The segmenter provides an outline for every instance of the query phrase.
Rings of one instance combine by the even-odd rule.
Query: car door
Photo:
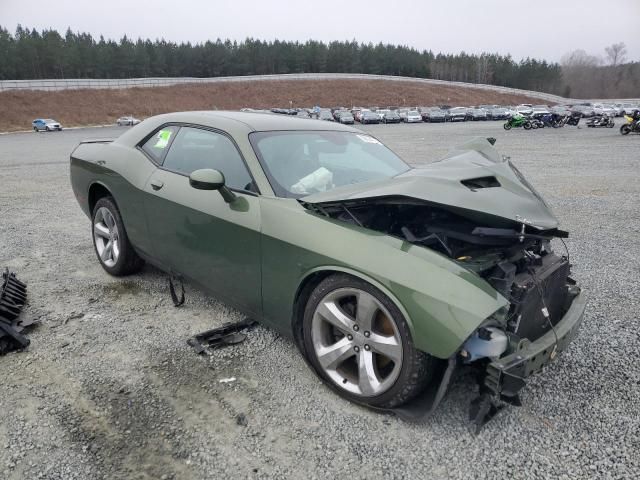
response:
[[[149,178],[145,187],[145,209],[155,257],[167,268],[195,281],[225,301],[257,317],[261,317],[260,234],[260,206],[254,182],[237,147],[231,138],[223,132],[190,126],[181,126],[173,138],[160,135],[158,140],[168,149],[158,168]],[[234,191],[237,197],[232,203],[226,203],[219,192],[194,189],[189,182],[189,173],[202,168],[217,169],[225,175],[225,184]]]

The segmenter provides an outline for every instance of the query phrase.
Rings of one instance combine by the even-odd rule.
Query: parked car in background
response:
[[[422,112],[422,118],[424,122],[435,123],[442,122],[446,122],[446,112],[438,107],[434,107],[426,110]]]
[[[547,105],[537,105],[532,107],[532,111],[531,115],[537,118],[548,114],[551,113]]]
[[[356,122],[353,116],[350,112],[346,111],[343,112],[342,111],[338,117],[337,121],[342,124],[347,124],[352,125]]]
[[[390,113],[392,111],[388,109],[379,109],[375,111],[378,115],[381,121],[383,121],[386,114]]]
[[[495,120],[505,120],[511,117],[511,115],[508,109],[502,107],[498,107],[492,109],[488,111],[488,119]]]
[[[332,115],[335,121],[338,121],[341,114],[346,112],[350,113],[352,112],[346,109],[342,108],[340,109],[333,109],[332,111]]]
[[[447,113],[447,120],[453,122],[462,121],[466,121],[467,117],[467,109],[464,107],[455,107],[449,109]]]
[[[404,122],[406,121],[406,117],[409,110],[408,108],[401,108],[397,110],[398,115],[400,116],[402,121]]]
[[[135,118],[136,117],[128,116],[124,116],[117,119],[116,124],[119,126],[131,126],[136,125],[140,123],[140,120]]]
[[[42,131],[61,131],[62,127],[60,123],[55,120],[51,119],[35,119],[32,123],[33,130],[37,132]]]
[[[407,115],[405,121],[408,123],[418,123],[422,122],[422,118],[420,114],[417,110],[411,110],[407,112]]]
[[[558,105],[551,107],[550,111],[555,114],[564,116],[566,115],[570,115],[571,113],[570,109],[565,105]]]
[[[595,115],[595,113],[594,109],[591,105],[579,104],[578,105],[574,105],[571,109],[571,113],[575,113],[578,114],[578,113],[583,117],[591,117]]]
[[[488,118],[487,111],[481,108],[475,108],[469,110],[469,116],[470,120],[475,121],[487,120]]]
[[[301,118],[310,118],[310,113],[305,110],[300,110],[296,112],[296,117]]]
[[[380,120],[378,115],[374,112],[367,110],[365,111],[361,111],[360,114],[360,123],[363,124],[376,124],[380,123]]]
[[[530,116],[533,112],[533,108],[529,105],[519,105],[515,107],[515,113],[517,113],[521,115]]]
[[[616,105],[618,106],[618,107],[621,111],[621,115],[632,115],[635,110],[640,110],[640,106],[630,103],[621,103]]]
[[[617,116],[617,111],[612,105],[608,104],[598,103],[594,103],[593,105],[594,115],[598,115]]]
[[[389,110],[388,112],[384,114],[382,121],[382,122],[386,124],[391,123],[401,123],[402,120],[399,114],[394,110]]]
[[[334,122],[335,120],[330,110],[321,110],[319,114],[318,120],[322,120],[327,121]]]

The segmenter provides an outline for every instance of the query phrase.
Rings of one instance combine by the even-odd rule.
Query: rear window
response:
[[[140,148],[145,152],[158,164],[162,164],[163,158],[175,136],[179,128],[176,126],[166,126],[155,132]]]

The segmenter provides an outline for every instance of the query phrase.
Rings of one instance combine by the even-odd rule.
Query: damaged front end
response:
[[[435,251],[483,279],[509,303],[484,321],[459,348],[459,360],[478,367],[480,388],[479,397],[472,402],[470,414],[478,429],[501,408],[501,402],[519,405],[518,393],[525,384],[525,379],[553,360],[573,339],[581,323],[586,301],[579,287],[571,277],[569,257],[553,252],[551,240],[567,238],[568,233],[558,229],[558,222],[542,198],[506,158],[500,159],[489,144],[476,141],[456,156],[422,169],[416,169],[369,189],[365,186],[306,197],[300,200],[303,206],[314,213],[402,239],[407,242]]]

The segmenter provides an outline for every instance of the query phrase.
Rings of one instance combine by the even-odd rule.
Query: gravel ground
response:
[[[523,407],[503,410],[477,437],[471,434],[466,418],[468,403],[475,390],[469,373],[461,371],[439,411],[424,425],[418,426],[350,404],[325,388],[306,366],[293,343],[262,327],[253,330],[246,343],[200,358],[185,344],[188,336],[241,316],[187,285],[187,301],[182,309],[172,307],[165,276],[151,268],[124,280],[109,277],[98,264],[92,248],[89,223],[77,205],[70,189],[67,164],[70,151],[81,138],[114,137],[123,130],[112,128],[0,136],[0,266],[9,265],[29,287],[29,303],[23,314],[42,321],[32,332],[29,350],[0,357],[0,478],[94,479],[225,478],[549,478],[635,478],[640,470],[640,370],[638,366],[640,269],[636,256],[640,238],[639,136],[622,137],[616,129],[502,130],[500,121],[450,125],[372,126],[367,128],[413,164],[428,163],[444,155],[449,147],[476,135],[498,137],[498,145],[543,193],[571,235],[568,244],[576,278],[589,293],[590,302],[580,335],[559,360],[532,379],[522,396]]]

